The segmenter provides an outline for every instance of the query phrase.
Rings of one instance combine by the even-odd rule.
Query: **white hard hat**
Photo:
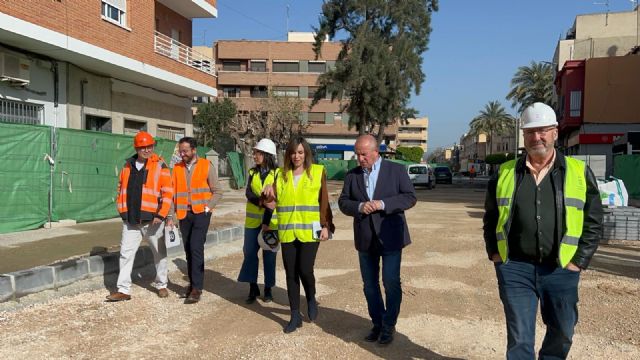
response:
[[[277,156],[276,146],[274,142],[272,140],[264,138],[259,141],[254,148],[261,151],[272,155]]]
[[[271,251],[275,253],[279,250],[280,246],[280,242],[277,235],[277,231],[271,231],[263,232],[262,230],[258,237],[258,243],[261,248],[266,251]]]
[[[540,102],[536,102],[525,109],[522,114],[521,121],[522,121],[521,126],[522,129],[543,127],[550,126],[556,126],[558,125],[555,112],[551,107],[545,104]]]

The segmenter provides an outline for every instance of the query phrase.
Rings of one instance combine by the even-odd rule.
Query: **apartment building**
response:
[[[237,106],[239,111],[250,111],[259,110],[261,99],[268,96],[270,90],[273,95],[297,97],[303,100],[302,120],[310,125],[305,136],[311,144],[318,159],[350,159],[354,156],[353,147],[358,133],[348,129],[348,114],[340,112],[340,104],[327,98],[322,100],[309,110],[310,103],[318,88],[317,81],[319,76],[334,66],[341,46],[339,43],[327,42],[323,45],[321,56],[316,60],[312,47],[314,41],[312,33],[289,32],[287,41],[219,40],[215,45],[214,50],[218,75],[218,90],[221,97],[231,98]],[[395,137],[395,126],[391,126],[385,131],[387,143],[380,147],[383,151]]]
[[[34,124],[126,134],[132,134],[140,130],[146,130],[159,137],[173,139],[193,133],[191,105],[193,96],[217,96],[215,64],[214,59],[192,50],[192,19],[217,17],[216,0],[59,0],[37,1],[9,0],[0,2],[0,121]]]
[[[427,116],[422,118],[409,118],[405,124],[400,123],[397,125],[396,146],[412,147],[421,147],[425,153],[428,151],[428,130],[429,120]]]
[[[637,7],[634,11],[581,15],[577,17],[565,40],[559,41],[556,50],[556,57],[560,65],[555,80],[555,86],[558,103],[557,109],[559,128],[558,144],[568,155],[606,155],[606,176],[613,174],[613,142],[631,132],[640,131],[640,104],[637,100],[640,96],[640,53],[640,13]]]

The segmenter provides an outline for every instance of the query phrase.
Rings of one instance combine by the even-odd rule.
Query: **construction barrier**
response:
[[[118,216],[115,205],[118,176],[126,160],[135,154],[131,136],[91,131],[68,129],[55,129],[45,126],[0,123],[0,151],[3,165],[0,178],[0,233],[4,233],[32,229],[42,226],[45,222],[72,219],[78,222],[83,222],[111,218]],[[164,139],[156,139],[156,152],[170,165],[173,156],[175,161],[180,161],[176,151],[177,142]],[[209,148],[199,147],[197,151],[199,156],[204,157]]]
[[[640,176],[637,175],[640,173],[640,155],[616,155],[614,158],[614,164],[613,177],[623,180],[624,183],[630,198],[635,199],[640,199]]]

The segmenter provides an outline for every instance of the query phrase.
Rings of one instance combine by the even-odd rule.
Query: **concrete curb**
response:
[[[13,300],[18,301],[20,297],[46,290],[56,289],[85,279],[119,273],[119,253],[105,253],[54,264],[50,266],[43,266],[0,275],[0,302],[5,302]],[[234,226],[208,232],[205,248],[210,248],[219,244],[227,243],[244,237],[244,226]],[[153,253],[149,247],[139,248],[134,261],[134,270],[148,266],[154,267]],[[182,245],[167,249],[167,258],[171,259],[185,254]]]

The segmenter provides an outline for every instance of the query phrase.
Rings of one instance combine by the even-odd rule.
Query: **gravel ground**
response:
[[[386,348],[364,342],[362,338],[370,328],[353,242],[350,219],[341,215],[336,216],[337,232],[333,240],[321,245],[316,263],[316,273],[320,315],[315,323],[305,321],[302,328],[291,334],[283,334],[282,329],[289,318],[282,263],[279,257],[275,302],[247,305],[243,303],[249,287],[235,281],[242,260],[241,241],[218,246],[206,266],[205,291],[201,303],[185,306],[177,296],[186,284],[183,259],[173,259],[171,267],[171,297],[160,300],[149,286],[149,273],[134,274],[136,284],[131,301],[120,303],[104,303],[105,283],[113,280],[93,279],[74,284],[56,292],[50,291],[23,298],[20,303],[0,304],[0,359],[120,358],[141,359],[153,358],[288,359],[336,358],[341,359],[503,359],[506,340],[504,319],[492,265],[486,259],[481,233],[483,191],[439,185],[435,191],[419,190],[419,204],[407,214],[414,243],[403,252],[403,301],[395,342]],[[577,327],[570,359],[640,359],[640,248],[637,244],[617,243],[601,246],[591,269],[582,275],[580,294],[580,321]],[[541,343],[544,327],[539,319],[536,345]]]

